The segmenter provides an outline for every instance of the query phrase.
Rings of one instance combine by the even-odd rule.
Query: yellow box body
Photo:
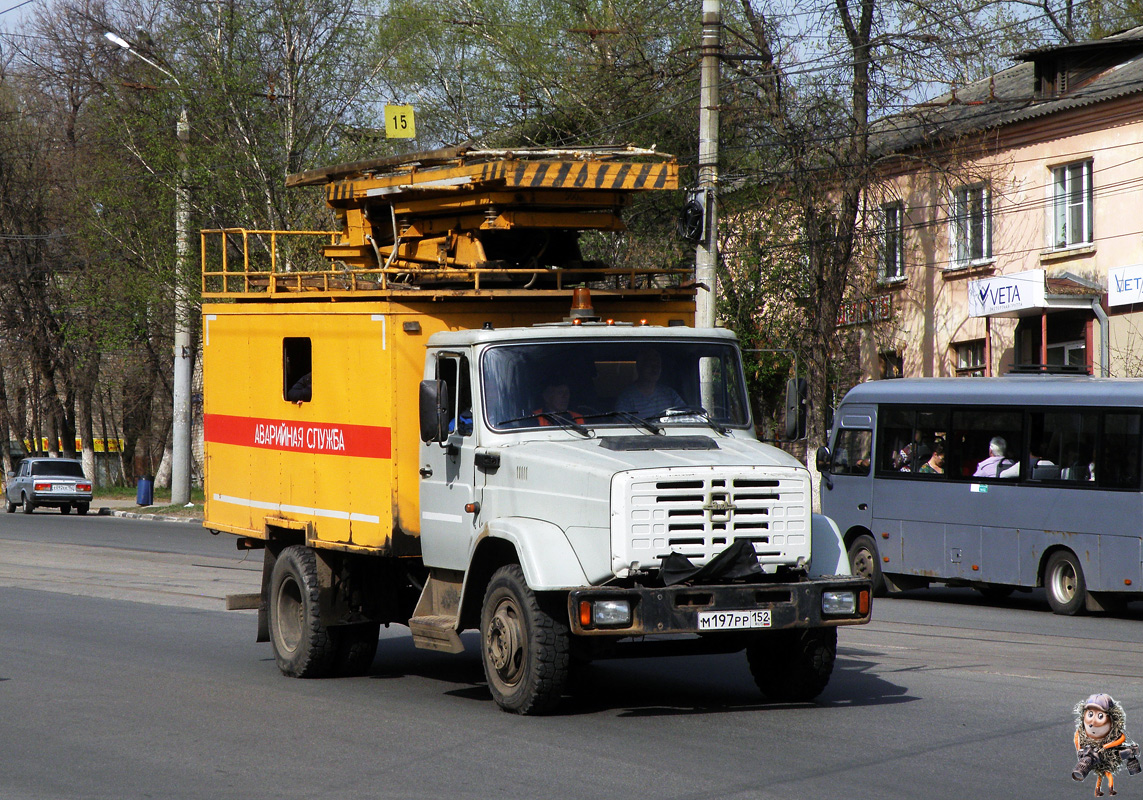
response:
[[[408,302],[381,299],[214,303],[203,306],[203,347],[206,489],[205,528],[266,540],[275,528],[302,532],[311,546],[399,556],[419,556],[419,383],[423,377],[427,338],[436,331],[478,328],[488,323],[499,329],[560,320],[568,314],[570,297],[519,301],[479,299]],[[676,319],[693,326],[693,301],[612,300],[602,303],[597,298],[596,312],[619,321],[665,325]],[[285,399],[284,339],[309,337],[312,351],[312,399],[298,404]]]

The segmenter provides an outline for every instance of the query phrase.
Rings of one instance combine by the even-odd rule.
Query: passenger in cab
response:
[[[541,395],[542,407],[534,411],[540,425],[545,426],[556,424],[559,419],[570,419],[578,424],[583,424],[584,420],[581,414],[568,410],[570,399],[570,389],[567,382],[557,379],[551,379],[545,383],[545,387]]]

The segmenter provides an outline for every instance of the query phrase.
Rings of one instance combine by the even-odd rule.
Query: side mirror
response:
[[[825,474],[829,472],[831,463],[831,454],[828,447],[822,445],[816,452],[816,467],[819,472]]]
[[[806,436],[806,402],[808,391],[808,381],[803,378],[792,378],[787,382],[785,404],[785,425],[786,439],[790,441],[800,440]]]
[[[450,415],[447,406],[448,390],[444,381],[436,380],[425,380],[420,383],[419,402],[419,414],[420,434],[422,442],[443,442],[447,440]]]
[[[9,471],[7,472],[7,476],[8,478],[12,478],[16,475],[15,471]]]

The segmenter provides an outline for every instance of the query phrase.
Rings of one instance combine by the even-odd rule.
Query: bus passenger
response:
[[[1003,437],[997,436],[991,439],[989,447],[989,456],[977,464],[973,477],[1002,477],[1001,473],[1013,466],[1016,462],[1007,457],[1007,442]]]
[[[918,472],[922,474],[945,474],[944,465],[945,447],[943,441],[938,440],[933,447],[933,451],[928,461],[919,468]]]

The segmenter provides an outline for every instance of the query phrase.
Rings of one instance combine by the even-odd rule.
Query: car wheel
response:
[[[836,656],[837,628],[830,627],[815,629],[776,631],[755,636],[745,649],[751,673],[760,691],[769,699],[776,702],[806,702],[814,699],[825,689],[831,676]]]
[[[35,504],[30,501],[26,494],[22,494],[22,509],[23,513],[28,514],[32,514],[35,508]]]
[[[7,513],[14,513],[19,505],[10,500],[6,500],[6,507]]]
[[[1045,566],[1043,580],[1049,604],[1053,612],[1060,615],[1075,615],[1084,608],[1086,595],[1086,582],[1078,559],[1070,550],[1058,550],[1050,556]]]
[[[298,544],[284,548],[276,560],[271,574],[269,598],[269,632],[278,667],[284,675],[300,678],[320,678],[328,676],[333,668],[336,653],[334,640],[321,618],[321,595],[316,556],[312,549]]]
[[[60,506],[60,512],[65,515],[69,514],[71,510],[71,504],[64,504]]]
[[[78,503],[76,506],[77,513],[80,515],[86,515],[89,510],[89,503]]]
[[[853,575],[871,580],[874,595],[880,596],[885,594],[886,589],[881,569],[876,545],[872,537],[866,534],[862,534],[854,539],[848,549],[848,555]]]
[[[567,623],[544,609],[534,592],[528,587],[521,568],[514,564],[500,568],[493,576],[485,592],[480,627],[482,660],[489,688],[495,701],[503,710],[523,714],[540,714],[550,710],[560,701],[569,677],[569,633]]]

